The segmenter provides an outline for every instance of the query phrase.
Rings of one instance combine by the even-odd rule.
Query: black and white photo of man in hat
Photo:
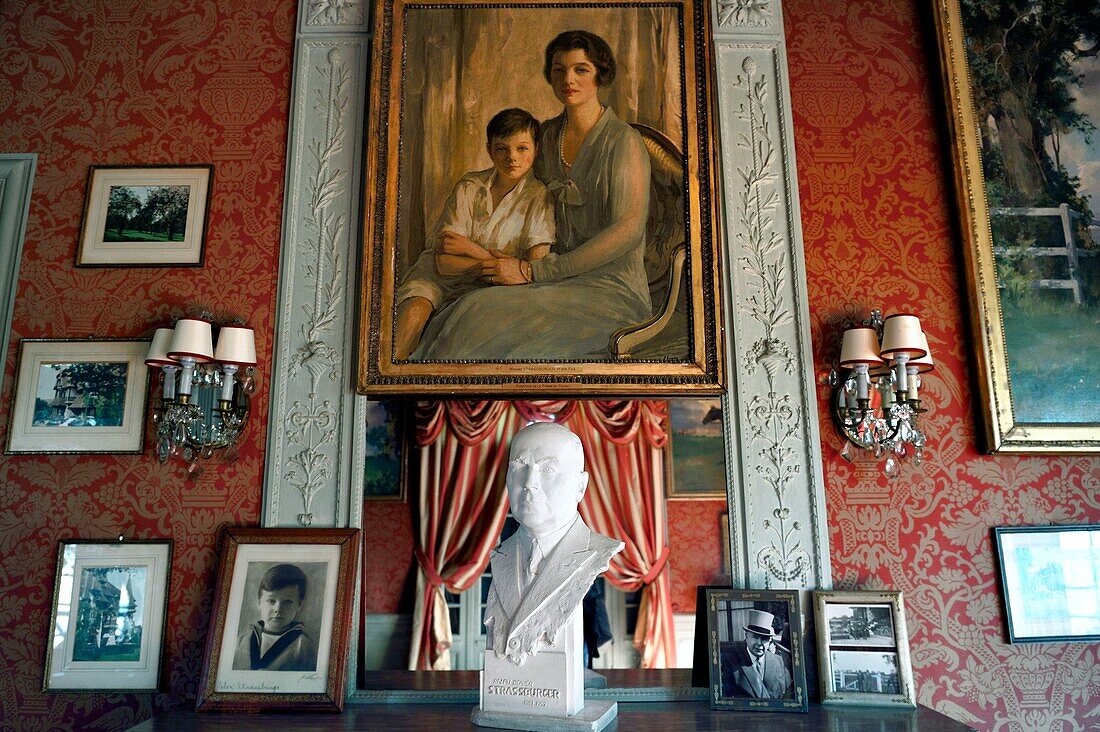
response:
[[[743,628],[745,635],[744,643],[732,643],[723,650],[721,661],[722,695],[728,697],[767,699],[780,699],[788,697],[791,691],[792,679],[786,663],[776,652],[776,642],[780,637],[775,628],[775,615],[763,610],[753,609],[748,611],[747,620]]]

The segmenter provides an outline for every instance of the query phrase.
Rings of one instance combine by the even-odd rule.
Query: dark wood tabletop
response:
[[[693,732],[697,730],[750,731],[790,730],[795,732],[815,730],[834,732],[960,732],[972,729],[924,706],[908,711],[867,708],[827,708],[813,703],[808,713],[712,711],[706,701],[632,702],[619,704],[617,720],[605,729],[646,732]],[[198,713],[188,709],[170,710],[132,728],[130,732],[271,732],[275,730],[364,730],[452,732],[481,729],[470,722],[472,704],[370,704],[349,702],[342,713],[280,714]]]

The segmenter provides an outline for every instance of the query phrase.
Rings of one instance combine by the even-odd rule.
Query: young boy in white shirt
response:
[[[495,253],[532,261],[548,254],[555,235],[553,199],[546,187],[531,174],[537,150],[540,124],[529,112],[515,107],[498,112],[486,125],[487,150],[493,163],[491,168],[467,173],[455,184],[429,239],[429,246],[423,251],[398,288],[395,360],[404,360],[415,350],[430,316],[471,290],[491,284],[480,280],[477,274],[482,260],[495,258]]]

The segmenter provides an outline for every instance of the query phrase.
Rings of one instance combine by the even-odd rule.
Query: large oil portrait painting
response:
[[[966,266],[987,445],[990,452],[1100,452],[1100,232],[1100,143],[1095,134],[1100,115],[1100,40],[1094,7],[1088,3],[1013,1],[987,4],[976,0],[939,0],[936,6]]]
[[[555,393],[717,393],[722,383],[721,302],[715,225],[711,71],[707,5],[688,0],[620,5],[550,2],[473,4],[411,0],[377,0],[363,233],[359,390],[369,395],[495,393],[524,389]]]

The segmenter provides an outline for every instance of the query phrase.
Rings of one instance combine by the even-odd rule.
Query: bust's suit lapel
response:
[[[582,522],[578,520],[549,555],[542,562],[534,582],[527,589],[512,619],[512,634],[517,633],[524,625],[537,619],[540,609],[546,608],[558,591],[570,588],[567,580],[586,564],[590,531]]]
[[[509,625],[520,603],[521,597],[519,582],[519,572],[520,568],[518,562],[519,549],[517,532],[499,545],[491,554],[490,561],[493,578],[493,586],[505,615],[500,621]],[[508,582],[502,581],[506,577],[512,577],[514,581]]]

